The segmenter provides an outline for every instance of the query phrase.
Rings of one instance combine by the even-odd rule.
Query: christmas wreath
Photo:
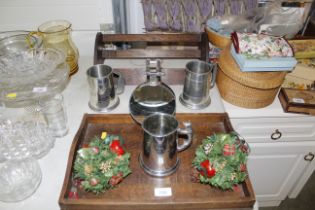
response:
[[[114,135],[110,135],[103,131],[101,138],[95,136],[88,145],[84,145],[78,150],[74,165],[74,181],[75,179],[77,184],[79,179],[79,184],[85,191],[89,191],[97,194],[106,190],[112,188],[122,181],[124,177],[125,177],[131,173],[129,166],[130,153],[125,152],[122,146],[124,142],[121,136]]]
[[[203,140],[201,145],[198,146],[195,153],[195,157],[192,163],[193,168],[192,169],[191,177],[193,182],[199,182],[205,184],[209,184],[216,187],[220,188],[224,190],[231,189],[238,184],[242,182],[246,179],[247,175],[246,165],[247,157],[249,152],[249,148],[245,140],[240,138],[236,133],[233,132],[229,133],[222,133],[214,134],[210,136]]]

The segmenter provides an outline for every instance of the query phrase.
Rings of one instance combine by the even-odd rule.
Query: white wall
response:
[[[0,31],[15,30],[23,29],[26,30],[34,30],[42,23],[48,20],[55,19],[68,19],[73,25],[73,30],[99,30],[100,26],[100,23],[112,23],[113,21],[112,15],[111,0],[0,0]]]
[[[128,33],[134,34],[143,33],[144,31],[144,23],[143,12],[141,2],[141,0],[127,0],[127,19],[128,29]]]
[[[73,31],[72,35],[75,42],[79,49],[81,55],[93,55],[93,51],[95,34],[100,30],[100,24],[108,24],[113,23],[112,4],[112,0],[0,0],[0,31],[21,30],[36,30],[39,25],[49,20],[58,19],[65,19],[71,22]],[[142,33],[144,26],[141,0],[126,0],[127,4],[127,21],[129,33]]]
[[[57,19],[66,19],[71,22],[74,30],[80,30],[85,31],[89,30],[96,31],[100,31],[100,24],[113,23],[112,4],[111,5],[112,0],[0,0],[0,31],[17,30],[36,30],[37,26],[48,20]],[[141,4],[141,0],[126,0],[127,6],[127,20],[129,33],[142,33],[144,28],[143,13]]]

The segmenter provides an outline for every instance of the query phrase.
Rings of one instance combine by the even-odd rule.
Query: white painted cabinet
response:
[[[305,184],[315,168],[315,160],[313,160],[315,152],[315,117],[310,117],[305,115],[289,114],[283,113],[281,106],[276,99],[273,104],[263,109],[249,110],[237,107],[224,102],[225,109],[229,115],[233,127],[240,135],[246,139],[250,146],[251,150],[248,162],[248,167],[249,175],[260,207],[261,206],[278,206],[286,197],[295,198],[299,193]]]
[[[310,166],[310,162],[303,159],[311,151],[315,152],[315,143],[309,142],[304,144],[290,143],[280,143],[268,144],[256,143],[250,144],[251,150],[251,154],[248,161],[248,169],[251,181],[253,185],[257,200],[259,201],[259,206],[277,206],[287,197],[305,171]]]

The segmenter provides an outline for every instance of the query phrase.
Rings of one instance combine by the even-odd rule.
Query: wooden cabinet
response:
[[[277,101],[268,107],[255,110],[251,109],[246,114],[240,115],[240,113],[246,113],[247,109],[239,108],[224,102],[225,108],[230,117],[233,128],[249,143],[251,150],[248,162],[248,168],[249,174],[256,196],[259,206],[278,206],[286,197],[295,198],[299,193],[315,169],[315,162],[314,158],[315,152],[315,117],[303,115],[287,114],[283,113],[279,103]]]

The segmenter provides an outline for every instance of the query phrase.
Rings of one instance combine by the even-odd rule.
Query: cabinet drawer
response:
[[[286,117],[282,118],[276,117],[278,118],[235,118],[230,119],[234,129],[236,131],[249,142],[263,143],[276,142],[284,142],[288,141],[292,142],[301,141],[315,141],[315,117]]]

